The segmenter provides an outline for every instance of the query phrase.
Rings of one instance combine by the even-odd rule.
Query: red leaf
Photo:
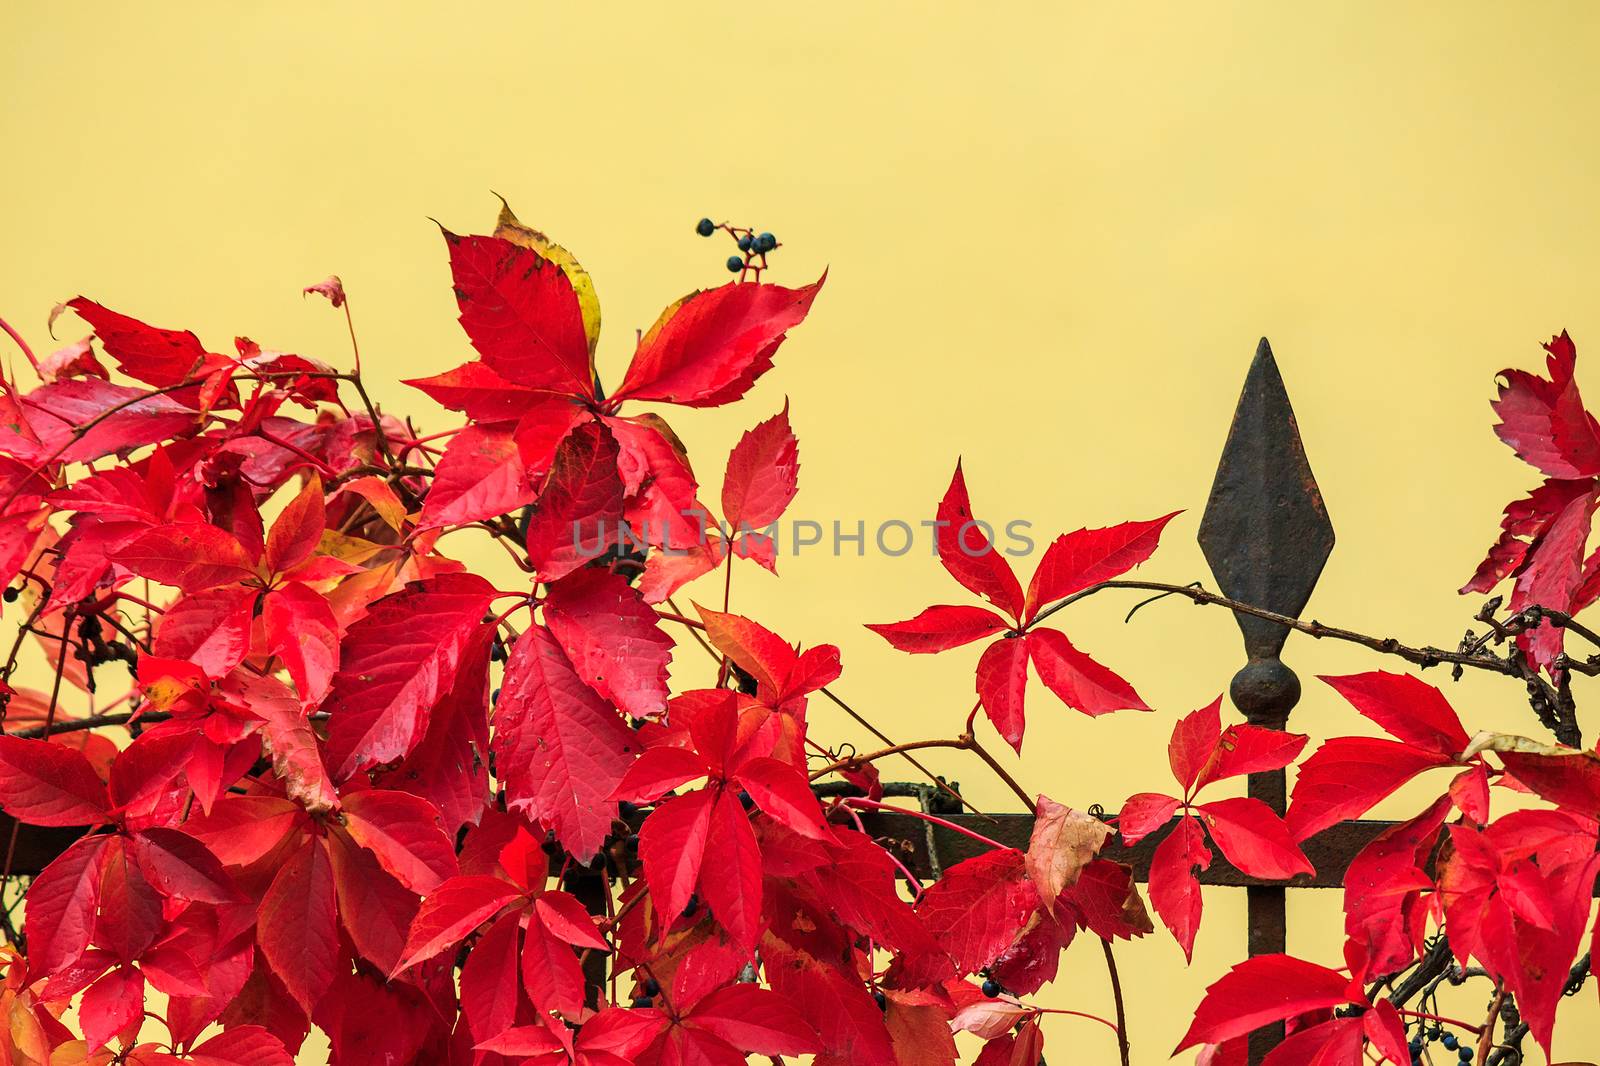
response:
[[[1363,1021],[1355,1018],[1336,1018],[1329,1021],[1296,1031],[1263,1060],[1262,1066],[1357,1066],[1366,1062],[1362,1054],[1363,1040]],[[1408,1050],[1405,1059],[1395,1061],[1401,1063],[1411,1060]]]
[[[713,571],[722,564],[727,552],[727,544],[712,532],[703,546],[651,553],[646,563],[644,573],[636,584],[647,603],[661,604],[691,581]]]
[[[508,903],[523,894],[517,887],[499,878],[481,875],[464,875],[451,878],[426,897],[412,925],[401,960],[393,972],[399,973],[436,955],[459,942]]]
[[[654,1039],[666,1021],[658,1011],[610,1008],[600,1012],[584,1024],[579,1032],[577,1044],[578,1058],[575,1066],[621,1066],[618,1060],[627,1061],[642,1052]]]
[[[1125,680],[1072,646],[1065,635],[1054,629],[1038,628],[1029,631],[1025,638],[1028,651],[1042,682],[1070,707],[1093,717],[1121,709],[1146,710],[1150,709]]]
[[[955,1066],[957,1051],[945,1009],[936,1004],[917,1002],[911,995],[887,992],[888,1003],[884,1020],[892,1042],[895,1062],[923,1066]]]
[[[1506,504],[1501,524],[1502,533],[1472,577],[1459,591],[1464,594],[1475,592],[1486,593],[1506,577],[1521,570],[1529,555],[1542,541],[1555,518],[1575,499],[1591,491],[1593,482],[1548,480],[1524,497]]]
[[[158,442],[198,428],[197,414],[167,395],[148,395],[148,391],[89,379],[72,379],[35,389],[23,399],[22,407],[29,422],[57,462],[84,462]]]
[[[184,831],[200,840],[226,866],[247,866],[263,858],[298,829],[305,819],[305,812],[291,801],[273,796],[255,795],[251,796],[228,795],[221,798],[208,815],[193,816],[183,824]]]
[[[499,375],[527,387],[545,388],[586,396],[592,396],[589,353],[580,303],[566,274],[558,266],[532,250],[495,237],[463,236],[443,231],[450,249],[451,267],[462,326],[485,363]]]
[[[503,686],[494,711],[496,730],[492,748],[509,807],[551,828],[564,848],[582,862],[595,855],[609,833],[618,809],[612,795],[641,745],[636,734],[626,728],[614,708],[581,682],[566,656],[544,627],[532,626],[519,638],[507,662]]]
[[[703,864],[698,882],[701,893],[718,923],[727,930],[734,944],[742,951],[752,952],[761,938],[763,898],[760,849],[742,804],[730,789],[719,790],[710,815],[706,854],[715,858],[715,867],[708,877]],[[665,913],[671,915],[678,913],[663,901]],[[644,825],[660,813],[659,808]]]
[[[506,915],[493,924],[473,946],[461,971],[459,1000],[469,1028],[480,1048],[513,1026],[522,997],[520,977],[520,929],[518,916],[514,913]],[[550,1043],[538,1050],[557,1051],[561,1047],[546,1030],[538,1029]]]
[[[664,746],[649,749],[629,767],[611,795],[614,799],[648,803],[656,801],[668,792],[697,779],[707,776],[709,768],[705,759],[695,751],[675,746]]]
[[[664,419],[648,413],[625,418],[610,416],[601,419],[616,438],[620,449],[618,467],[628,499],[624,517],[645,541],[677,549],[693,548],[705,540],[703,510],[697,502],[698,488],[683,445]]]
[[[1583,555],[1597,501],[1600,497],[1600,488],[1593,488],[1572,500],[1553,518],[1536,544],[1532,547],[1526,568],[1518,575],[1508,607],[1513,613],[1535,605],[1566,611],[1574,609],[1578,592],[1583,582]],[[1536,666],[1545,667],[1562,651],[1564,631],[1544,619],[1534,629],[1518,634],[1517,642]]]
[[[92,937],[93,942],[124,963],[139,957],[156,941],[162,929],[164,905],[161,896],[129,859],[127,838],[116,837],[107,847],[101,872],[100,895],[101,908]]]
[[[537,579],[546,583],[558,580],[594,559],[618,542],[622,527],[623,487],[617,467],[619,449],[615,439],[600,422],[588,422],[572,430],[557,448],[526,539],[529,561],[535,566]]]
[[[87,989],[80,1004],[79,1018],[90,1051],[99,1049],[120,1033],[139,1022],[144,1012],[144,978],[138,970],[130,966],[121,966],[112,970]]]
[[[373,789],[352,793],[344,798],[343,809],[346,829],[357,843],[372,851],[382,866],[401,883],[418,894],[426,895],[458,872],[454,845],[441,826],[437,809],[425,799],[402,792]]]
[[[576,955],[570,946],[551,935],[541,922],[533,921],[525,928],[520,970],[523,984],[531,1001],[541,1014],[553,1010],[570,1017],[576,1017],[583,1009],[584,989],[584,976]]]
[[[1600,426],[1585,409],[1574,376],[1576,349],[1565,331],[1545,346],[1549,379],[1511,368],[1501,372],[1506,383],[1499,387],[1499,398],[1491,403],[1500,419],[1494,431],[1524,460],[1552,477],[1574,479],[1592,477],[1600,473]]]
[[[1592,751],[1575,751],[1570,754],[1552,755],[1508,751],[1498,753],[1507,771],[1521,783],[1544,799],[1558,806],[1588,816],[1600,809],[1600,758]]]
[[[46,826],[79,826],[98,825],[109,818],[106,787],[82,752],[64,745],[41,740],[27,740],[0,735],[0,807],[19,821]]]
[[[1196,788],[1231,777],[1285,768],[1297,758],[1309,740],[1307,736],[1242,723],[1229,726],[1217,741],[1215,752],[1200,774]]]
[[[788,693],[790,676],[798,663],[798,657],[794,646],[760,624],[740,615],[715,611],[696,604],[696,608],[705,624],[706,639],[720,652],[757,681],[759,699],[776,706]]]
[[[797,441],[791,429],[786,405],[781,412],[745,433],[729,456],[721,494],[723,517],[733,535],[745,528],[762,529],[777,521],[797,494],[799,465]]]
[[[302,583],[292,582],[268,593],[264,598],[263,611],[268,650],[282,661],[304,705],[318,704],[328,692],[339,663],[339,644],[338,623],[327,600]]]
[[[1198,808],[1214,842],[1234,866],[1251,875],[1275,880],[1286,879],[1302,874],[1314,874],[1314,869],[1298,847],[1280,818],[1263,802],[1254,798],[1239,797],[1210,802]]]
[[[736,778],[761,810],[796,832],[816,840],[830,841],[834,836],[826,823],[823,813],[804,773],[789,764],[774,758],[761,757],[742,763],[736,773]]]
[[[273,572],[283,574],[306,560],[315,552],[325,527],[325,510],[322,481],[314,473],[298,494],[286,506],[274,522],[266,537],[264,559]]]
[[[1180,512],[1173,512],[1155,520],[1125,523],[1104,529],[1083,529],[1060,536],[1049,547],[1034,573],[1027,592],[1024,619],[1030,619],[1042,607],[1133,569],[1149,558],[1156,548],[1165,525]]]
[[[256,937],[264,955],[294,1000],[309,1014],[333,981],[340,951],[335,892],[331,862],[323,846],[309,839],[278,872],[261,900]]]
[[[919,916],[962,973],[972,973],[990,964],[1021,935],[1040,898],[1026,875],[1024,854],[1014,849],[998,849],[964,861],[946,870],[944,878],[932,885],[921,897],[916,908]]]
[[[1388,974],[1404,969],[1416,958],[1421,938],[1421,921],[1426,915],[1426,901],[1419,898],[1421,892],[1431,890],[1434,882],[1421,869],[1437,840],[1440,828],[1450,809],[1449,799],[1443,796],[1419,816],[1386,829],[1354,857],[1345,875],[1345,929],[1347,940],[1361,948],[1371,972]]]
[[[532,501],[536,495],[529,483],[517,444],[511,432],[502,428],[470,425],[453,437],[438,465],[418,521],[419,529],[467,524],[511,512]]]
[[[188,379],[208,360],[208,354],[193,332],[154,328],[137,320],[110,310],[80,295],[67,303],[94,331],[109,355],[117,361],[119,369],[129,376],[156,387],[175,385]]]
[[[958,462],[952,481],[938,508],[936,544],[940,559],[946,570],[970,591],[991,603],[1013,618],[1020,617],[1024,601],[1021,586],[1009,562],[1001,552],[991,544],[991,529],[974,518],[961,466]]]
[[[1125,842],[1131,845],[1166,825],[1182,804],[1177,798],[1155,793],[1140,793],[1129,797],[1124,803],[1116,819],[1119,830]]]
[[[229,1028],[189,1051],[188,1060],[195,1066],[294,1066],[294,1058],[279,1039],[262,1027],[253,1025],[240,1025]]]
[[[764,948],[767,959],[767,976],[775,992],[792,1003],[805,1004],[805,1018],[815,1024],[824,1056],[820,1061],[861,1066],[911,1066],[910,1062],[898,1064],[883,1010],[879,1009],[856,974],[825,964],[808,955]],[[923,1060],[912,1060],[918,1066],[924,1066]]]
[[[1246,1034],[1265,1025],[1309,1012],[1345,1004],[1348,980],[1336,972],[1280,953],[1254,957],[1233,967],[1231,971],[1209,987],[1189,1029],[1173,1054],[1198,1044],[1219,1043]]]
[[[470,574],[446,574],[412,585],[373,604],[366,616],[351,626],[344,643],[342,668],[334,678],[325,708],[330,711],[328,752],[337,776],[346,777],[360,769],[404,757],[424,736],[433,707],[451,687],[468,646],[495,594],[492,585]]]
[[[161,658],[185,660],[197,666],[210,678],[221,678],[233,670],[248,655],[257,590],[236,586],[224,586],[208,589],[180,598],[161,615],[152,649],[154,655]]]
[[[97,835],[77,839],[35,878],[29,890],[28,904],[24,912],[30,970],[42,976],[52,976],[74,962],[88,949],[98,908],[100,876],[106,843],[112,837]]]
[[[1221,696],[1211,703],[1185,716],[1175,723],[1168,745],[1169,766],[1185,795],[1189,795],[1196,785],[1202,772],[1214,757],[1221,734],[1220,714]]]
[[[1402,743],[1376,738],[1348,737],[1329,740],[1300,765],[1286,822],[1294,839],[1301,841],[1343,820],[1357,818],[1423,770],[1454,764],[1450,757],[1419,750]]]
[[[730,283],[716,289],[694,293],[668,307],[641,340],[622,384],[612,398],[662,401],[691,406],[717,406],[738,399],[770,364],[773,352],[789,330],[804,320],[827,275],[813,284],[796,290],[764,283]]]
[[[1394,1005],[1389,1000],[1380,1000],[1372,1009],[1363,1014],[1361,1020],[1364,1034],[1376,1050],[1397,1066],[1402,1066],[1410,1056],[1404,1022]]]
[[[591,948],[604,952],[610,951],[610,945],[597,933],[594,917],[587,912],[574,896],[564,891],[545,891],[534,898],[533,909],[538,918],[553,935],[564,942],[580,948]]]
[[[870,624],[865,627],[882,636],[896,649],[912,653],[934,653],[961,646],[1008,628],[1010,624],[991,611],[981,607],[969,606],[938,605],[927,608],[914,618],[902,622],[883,624]]]
[[[218,527],[202,522],[184,522],[154,528],[113,553],[113,560],[140,575],[191,593],[214,586],[246,579],[254,575],[254,563],[236,538]]]
[[[1157,912],[1184,952],[1186,961],[1192,961],[1193,944],[1201,922],[1203,899],[1196,873],[1209,867],[1213,855],[1205,845],[1203,831],[1195,818],[1184,816],[1172,833],[1159,843],[1152,857],[1149,882],[1150,898]]]
[[[814,1030],[788,1000],[771,990],[744,983],[736,983],[713,992],[700,1001],[685,1021],[687,1025],[706,1030],[742,1052],[769,1056],[813,1054],[821,1050]]]
[[[667,800],[653,810],[644,821],[640,831],[639,852],[645,877],[659,912],[671,920],[685,909],[699,879],[711,827],[715,789],[701,789]]]
[[[291,697],[287,699],[259,699],[252,701],[251,708],[263,721],[263,748],[272,761],[273,771],[282,783],[288,796],[312,813],[320,813],[337,808],[339,800],[322,758],[322,746],[304,710]]]
[[[166,898],[217,904],[236,903],[239,894],[217,858],[198,840],[178,830],[152,826],[130,837],[126,846],[147,881]]]
[[[1438,689],[1410,675],[1375,671],[1356,675],[1320,677],[1353,705],[1356,710],[1398,739],[1423,750],[1454,756],[1466,748],[1470,739],[1456,713]]]
[[[370,851],[357,845],[347,833],[331,832],[326,839],[334,874],[334,882],[340,920],[358,954],[385,973],[390,972],[400,960],[410,928],[419,910],[418,897],[383,869]]]
[[[473,421],[485,423],[515,420],[530,408],[545,403],[558,403],[564,406],[571,406],[564,397],[554,401],[549,390],[505,379],[483,362],[474,361],[441,374],[426,378],[404,380],[405,384],[415,387],[446,408],[463,412]]]
[[[661,629],[656,613],[623,578],[602,569],[579,570],[550,587],[544,607],[545,622],[584,682],[625,713],[637,718],[652,717],[664,709],[667,692],[667,669],[673,642]]]
[[[1003,739],[1020,753],[1025,727],[1024,704],[1027,680],[1028,642],[1026,638],[1008,638],[996,641],[985,650],[978,664],[976,678],[977,693],[984,710]]]

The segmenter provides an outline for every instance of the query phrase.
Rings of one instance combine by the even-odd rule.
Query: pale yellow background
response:
[[[220,351],[235,336],[344,363],[343,321],[298,290],[334,271],[346,280],[378,399],[436,429],[453,423],[396,379],[444,370],[466,358],[434,217],[464,233],[490,224],[494,189],[577,253],[597,279],[606,317],[601,372],[615,383],[637,329],[688,288],[722,283],[728,246],[692,235],[701,214],[773,230],[785,241],[773,278],[798,284],[832,268],[814,312],[746,403],[672,416],[711,487],[738,432],[790,401],[804,461],[796,516],[842,521],[928,518],[961,454],[980,516],[1031,519],[1040,535],[1186,508],[1147,574],[1176,582],[1208,577],[1193,536],[1239,384],[1258,335],[1273,339],[1340,541],[1309,612],[1324,620],[1430,642],[1453,643],[1477,606],[1454,595],[1491,539],[1500,506],[1534,479],[1489,432],[1493,372],[1538,360],[1537,341],[1568,326],[1586,355],[1579,376],[1600,400],[1590,345],[1600,344],[1597,103],[1600,8],[1583,4],[837,4],[812,5],[362,4],[60,4],[10,1],[0,15],[0,311],[45,350],[48,308],[79,291],[160,325],[192,328]],[[1078,642],[1129,676],[1159,712],[1089,722],[1035,690],[1022,781],[1080,807],[1169,783],[1161,750],[1174,717],[1213,698],[1242,660],[1228,616],[1166,602],[1120,624],[1131,599],[1106,596],[1060,616]],[[810,556],[784,561],[781,580],[741,570],[734,601],[794,640],[840,644],[847,670],[839,689],[900,739],[955,733],[971,703],[974,650],[910,659],[860,628],[964,595],[922,551],[900,559]],[[1124,948],[1136,1063],[1163,1063],[1202,988],[1242,953],[1242,896],[1213,890],[1192,968],[1163,933]],[[1372,667],[1366,655],[1294,638],[1287,656],[1309,682],[1294,724],[1322,736],[1362,727],[1311,675]],[[1337,897],[1302,892],[1291,907],[1293,950],[1337,963]],[[1517,690],[1492,678],[1450,689],[1472,726],[1527,727]],[[1099,952],[1077,945],[1052,1003],[1109,1013]],[[1104,1029],[1064,1018],[1047,1023],[1052,1064],[1115,1061]],[[1569,1010],[1556,1058],[1597,1058],[1593,986]],[[968,762],[935,760],[985,805],[1010,802]],[[678,677],[698,682],[704,669],[690,644]],[[819,707],[817,734],[854,737]],[[1383,813],[1414,811],[1416,791]],[[1458,1005],[1481,1018],[1478,992]]]

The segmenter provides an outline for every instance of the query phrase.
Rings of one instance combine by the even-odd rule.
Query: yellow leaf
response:
[[[327,555],[355,565],[360,565],[390,546],[382,545],[362,538],[339,533],[333,530],[325,530],[320,539],[317,550],[319,554]]]

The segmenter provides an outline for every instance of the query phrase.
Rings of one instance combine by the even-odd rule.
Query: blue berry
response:
[[[726,265],[729,272],[736,273],[744,269],[745,261],[741,256],[736,255],[728,257]]]
[[[983,982],[982,989],[982,993],[987,997],[993,998],[999,995],[1001,988],[999,984],[992,979],[987,979]]]
[[[703,237],[710,237],[715,231],[716,227],[710,218],[702,218],[698,223],[696,227],[696,232]]]
[[[744,234],[737,239],[737,245],[741,252],[746,252],[750,251],[754,242],[754,238],[749,234]]]
[[[1461,1046],[1458,1050],[1458,1056],[1462,1062],[1471,1062],[1475,1056],[1475,1052],[1473,1048],[1466,1046]]]
[[[746,810],[750,810],[755,806],[754,801],[748,791],[741,791],[738,797],[742,807]]]
[[[1458,1046],[1458,1038],[1452,1032],[1445,1032],[1442,1036],[1440,1041],[1447,1050],[1456,1050]]]
[[[765,253],[770,252],[775,249],[777,242],[773,234],[769,232],[763,232],[756,237],[754,241],[755,250],[760,253]]]
[[[12,586],[5,589],[3,596],[4,601],[8,603],[16,602],[20,595],[20,588]]]
[[[886,1010],[887,1006],[887,999],[885,993],[880,990],[873,990],[873,996],[874,1000],[880,1010]]]
[[[647,979],[644,985],[644,993],[652,998],[660,993],[660,986],[658,981],[653,977]]]
[[[647,1008],[653,1006],[653,999],[649,996],[640,996],[634,998],[631,1003],[632,1008]]]

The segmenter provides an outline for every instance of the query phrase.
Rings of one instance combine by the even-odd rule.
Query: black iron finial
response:
[[[1259,343],[1238,404],[1199,532],[1199,542],[1224,596],[1295,618],[1304,608],[1333,547],[1334,534],[1303,448],[1293,410],[1269,343],[1264,337]],[[1250,663],[1233,681],[1233,700],[1250,719],[1280,726],[1299,694],[1298,679],[1278,659],[1288,632],[1285,626],[1252,616],[1236,615]]]

